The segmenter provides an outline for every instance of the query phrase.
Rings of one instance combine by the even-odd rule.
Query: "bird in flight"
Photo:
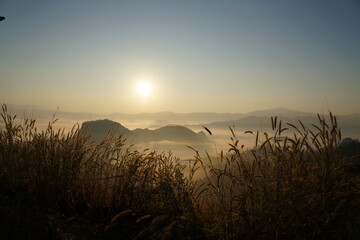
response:
[[[0,17],[0,21],[6,20],[5,19],[5,17],[1,16]]]

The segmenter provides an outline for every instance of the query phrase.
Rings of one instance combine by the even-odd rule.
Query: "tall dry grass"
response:
[[[142,152],[124,146],[124,139],[109,132],[108,137],[99,143],[91,143],[89,139],[80,135],[77,125],[68,134],[61,130],[55,131],[51,125],[57,120],[52,121],[44,131],[37,131],[34,120],[26,119],[21,123],[16,123],[15,116],[10,116],[4,104],[2,115],[3,126],[0,132],[0,216],[2,238],[23,239],[55,238],[60,239],[342,239],[355,239],[359,237],[359,176],[348,171],[349,160],[343,156],[339,150],[341,136],[335,116],[319,117],[317,125],[306,127],[299,121],[299,126],[285,125],[272,118],[273,133],[265,134],[246,132],[255,136],[255,147],[249,150],[244,149],[236,138],[236,133],[231,129],[232,135],[228,153],[221,152],[214,158],[208,156],[205,160],[194,148],[195,156],[190,166],[186,166],[170,153],[158,153],[148,150]],[[203,171],[204,179],[193,179],[198,171]],[[291,136],[286,135],[287,128],[295,129],[297,133]],[[184,177],[185,167],[191,173]]]
[[[277,118],[272,118],[272,135],[264,133],[264,141],[260,142],[259,133],[246,132],[255,136],[255,147],[249,151],[242,150],[234,132],[231,128],[232,136],[228,154],[220,153],[220,164],[215,164],[214,158],[202,159],[196,154],[197,158],[200,162],[204,171],[209,172],[204,180],[198,199],[202,213],[203,219],[210,232],[222,239],[355,239],[359,236],[360,210],[359,206],[360,202],[359,176],[352,174],[347,170],[349,159],[343,158],[339,149],[341,135],[336,118],[330,113],[329,118],[318,115],[318,124],[307,128],[299,121],[299,126],[287,124],[285,128],[281,121],[277,123]],[[295,129],[297,133],[292,136],[285,135],[289,127]],[[210,166],[206,166],[205,162],[210,162]]]
[[[61,238],[73,234],[84,234],[88,237],[93,236],[106,236],[110,238],[126,234],[122,237],[133,238],[139,234],[143,238],[155,238],[163,236],[185,236],[190,233],[196,235],[197,224],[191,224],[195,219],[195,211],[191,197],[195,187],[182,175],[183,168],[178,159],[169,154],[160,154],[146,150],[142,152],[129,148],[124,148],[124,139],[120,136],[114,137],[110,131],[107,138],[99,143],[91,143],[88,138],[79,135],[79,126],[75,126],[68,134],[62,130],[54,131],[52,125],[55,121],[49,124],[45,131],[37,132],[35,125],[35,120],[25,119],[23,123],[15,123],[15,117],[8,114],[4,104],[2,116],[4,126],[0,133],[0,177],[2,200],[20,210],[30,210],[37,214],[47,214],[51,218],[56,217],[58,222],[65,226],[51,223],[44,226],[49,232]],[[179,234],[174,235],[180,228],[184,230]],[[147,230],[139,233],[138,229]],[[126,228],[127,224],[132,227]]]

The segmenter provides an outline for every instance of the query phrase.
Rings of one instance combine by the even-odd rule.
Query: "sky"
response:
[[[102,0],[31,0],[0,0],[0,15],[6,18],[0,22],[0,101],[9,105],[23,104],[76,112],[90,112],[104,114],[114,112],[130,113],[171,111],[176,112],[223,112],[242,113],[281,106],[295,110],[311,112],[323,112],[324,106],[336,114],[350,114],[360,111],[360,0],[271,0],[178,0],[134,0],[128,1]]]

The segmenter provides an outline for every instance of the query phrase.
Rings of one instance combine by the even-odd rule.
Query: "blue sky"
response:
[[[121,112],[131,113],[168,111],[181,112],[244,112],[281,106],[304,111],[321,112],[325,103],[335,114],[348,114],[360,111],[360,2],[356,0],[350,1],[314,0],[291,1],[243,0],[231,1],[198,0],[170,1],[113,1],[71,0],[56,1],[36,0],[32,1],[0,0],[0,15],[7,18],[0,23],[0,101],[9,104],[27,104],[72,111],[84,111],[100,113]],[[139,81],[147,81],[152,87],[152,92],[147,98],[141,97],[136,89]]]

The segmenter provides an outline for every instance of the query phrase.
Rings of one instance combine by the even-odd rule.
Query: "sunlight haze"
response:
[[[262,0],[248,1],[216,1],[212,0],[186,1],[96,1],[92,0],[34,1],[0,1],[0,15],[6,17],[0,24],[0,102],[10,104],[26,104],[73,112],[89,112],[105,114],[115,112],[129,113],[170,111],[175,112],[221,112],[244,113],[260,109],[267,109],[281,106],[299,111],[320,112],[328,108],[336,114],[348,114],[360,112],[360,2],[355,0],[285,1],[266,1]],[[138,76],[144,76],[149,79],[141,80]]]

